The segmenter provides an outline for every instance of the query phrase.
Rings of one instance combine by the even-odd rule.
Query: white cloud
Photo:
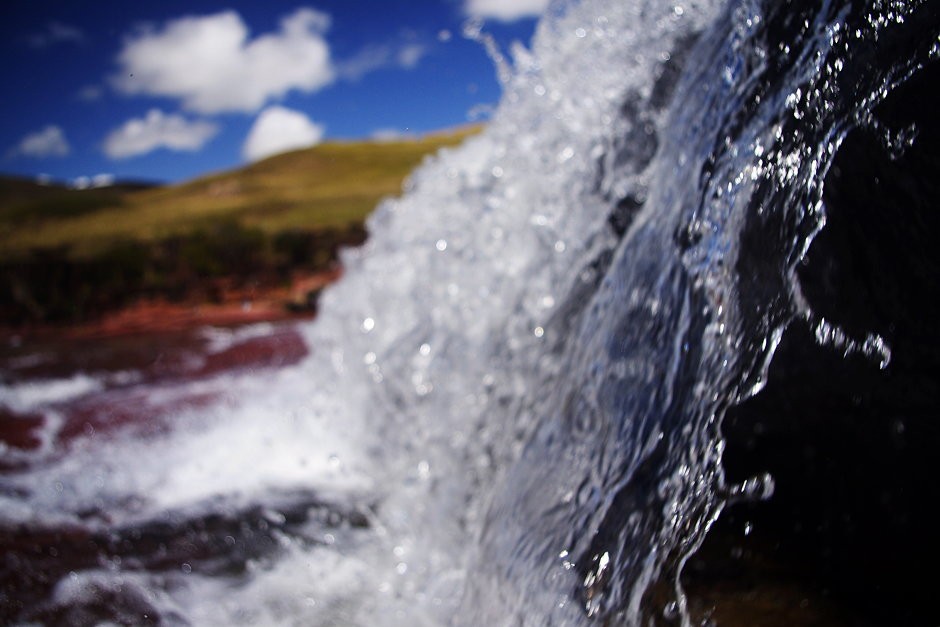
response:
[[[337,66],[337,72],[346,80],[355,81],[359,80],[366,74],[390,65],[392,54],[391,49],[386,46],[377,46],[373,45],[362,49],[354,56],[341,62]]]
[[[379,143],[394,142],[412,139],[416,137],[413,133],[394,128],[382,128],[374,131],[371,135],[372,140]]]
[[[180,115],[168,115],[157,109],[151,109],[144,118],[133,118],[111,132],[105,139],[103,148],[106,155],[113,159],[127,158],[147,153],[160,148],[178,151],[198,151],[218,132],[218,127],[211,122],[195,120],[190,121]]]
[[[56,44],[63,43],[81,44],[85,42],[86,38],[84,33],[76,27],[66,24],[58,22],[50,22],[43,31],[33,34],[28,37],[29,44],[36,49],[47,48]]]
[[[95,85],[86,85],[85,87],[81,88],[77,94],[78,99],[84,102],[94,102],[100,100],[102,96],[102,89]]]
[[[110,173],[102,173],[92,176],[80,176],[70,181],[69,186],[73,189],[84,190],[111,186],[115,183],[116,177]]]
[[[427,52],[427,47],[417,43],[412,43],[395,48],[389,45],[373,45],[363,48],[355,55],[343,61],[337,63],[336,72],[344,79],[351,81],[358,81],[365,75],[374,71],[390,68],[414,69]]]
[[[123,93],[179,98],[186,109],[205,113],[231,111],[254,112],[273,98],[281,97],[291,90],[313,92],[331,83],[335,76],[330,57],[330,50],[323,36],[331,23],[328,14],[302,7],[282,20],[280,30],[250,39],[248,28],[237,12],[229,11],[198,17],[185,17],[170,21],[160,30],[141,33],[128,39],[118,57],[122,73],[113,83]]]
[[[483,18],[491,18],[501,21],[508,22],[527,17],[538,17],[544,12],[548,5],[550,0],[464,0],[464,12],[468,15]]]
[[[311,121],[306,115],[301,112],[278,106],[271,106],[260,113],[248,135],[242,149],[243,157],[250,161],[256,161],[282,152],[307,147],[318,143],[323,135],[324,127]]]
[[[70,146],[61,128],[55,125],[49,125],[39,131],[25,136],[11,153],[37,158],[56,157],[64,157],[70,153]]]
[[[495,105],[488,103],[478,103],[470,108],[467,113],[467,120],[473,122],[490,119],[495,111]]]
[[[426,52],[425,46],[418,44],[410,44],[400,49],[397,55],[397,62],[402,68],[409,69],[415,68]]]

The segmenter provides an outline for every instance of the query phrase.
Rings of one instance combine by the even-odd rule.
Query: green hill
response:
[[[359,244],[365,237],[363,221],[382,198],[400,194],[405,177],[429,154],[458,143],[479,130],[479,126],[414,139],[386,142],[338,142],[278,155],[234,171],[211,175],[178,185],[161,187],[131,183],[81,190],[0,176],[0,323],[65,322],[87,320],[142,296],[175,299],[213,299],[221,284],[271,286],[288,281],[295,271],[316,272],[331,268],[339,246]]]
[[[402,141],[326,143],[307,149],[278,155],[234,171],[204,177],[179,185],[150,188],[132,184],[79,191],[9,178],[0,179],[0,261],[12,258],[32,249],[67,247],[71,255],[80,257],[95,253],[118,240],[152,241],[210,228],[224,222],[257,229],[269,234],[291,229],[316,230],[359,225],[382,197],[399,194],[403,180],[425,156],[443,147],[457,144],[478,128],[471,128]]]

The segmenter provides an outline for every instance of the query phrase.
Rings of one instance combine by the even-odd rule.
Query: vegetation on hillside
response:
[[[308,149],[278,155],[232,172],[220,173],[175,186],[121,185],[95,189],[75,190],[18,179],[0,177],[0,323],[83,321],[141,297],[214,300],[220,284],[272,285],[289,280],[291,272],[327,270],[334,264],[338,247],[360,244],[365,236],[363,221],[383,197],[400,193],[404,178],[426,155],[459,142],[476,129],[391,142],[327,143]]]

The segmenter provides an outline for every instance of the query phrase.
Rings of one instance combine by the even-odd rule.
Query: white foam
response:
[[[270,334],[276,328],[272,323],[263,322],[235,328],[216,327],[208,326],[200,330],[200,334],[208,340],[206,351],[209,355],[223,352],[236,345],[252,339],[262,338]]]
[[[78,373],[70,377],[57,379],[33,380],[21,383],[7,384],[0,384],[0,404],[18,413],[30,413],[48,406],[67,402],[100,390],[105,386],[101,380],[84,373]]]
[[[559,363],[545,344],[554,341],[556,304],[579,279],[585,264],[613,238],[605,226],[610,196],[640,190],[644,179],[601,174],[598,160],[627,129],[618,111],[628,93],[643,90],[674,41],[706,20],[711,9],[690,2],[681,16],[658,0],[630,3],[587,0],[556,21],[543,23],[532,52],[515,51],[516,72],[489,128],[460,147],[443,151],[412,174],[404,197],[382,203],[368,223],[370,238],[362,249],[344,254],[345,279],[324,293],[317,322],[298,328],[313,353],[296,365],[276,371],[222,377],[202,384],[223,391],[223,400],[207,409],[189,411],[175,431],[159,438],[84,442],[65,459],[17,479],[31,509],[19,517],[68,515],[94,502],[108,511],[110,520],[132,520],[225,497],[264,500],[268,492],[295,488],[366,492],[381,496],[372,528],[331,547],[291,547],[281,559],[261,566],[240,582],[194,576],[174,597],[192,624],[444,624],[454,616],[487,503],[489,487],[518,452],[534,419],[528,401],[546,387]],[[210,350],[219,351],[268,327],[254,327],[240,334],[209,331]],[[194,390],[192,384],[158,393]]]

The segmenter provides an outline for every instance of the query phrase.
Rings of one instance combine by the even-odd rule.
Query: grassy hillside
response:
[[[400,194],[405,177],[429,154],[458,143],[479,129],[473,128],[416,139],[391,142],[330,143],[269,158],[238,170],[217,174],[175,186],[153,187],[132,184],[84,190],[42,185],[22,179],[0,178],[0,324],[84,321],[144,296],[174,300],[218,300],[225,289],[247,285],[269,287],[287,282],[297,271],[318,272],[331,268],[339,247],[358,244],[364,239],[363,221],[383,197]]]
[[[327,143],[312,148],[279,155],[238,170],[201,178],[181,185],[148,189],[129,186],[84,190],[72,190],[13,179],[0,180],[0,261],[37,248],[67,247],[72,255],[80,257],[95,254],[118,240],[152,241],[211,228],[223,222],[260,230],[268,234],[289,230],[340,229],[360,224],[382,197],[399,194],[404,177],[428,154],[457,143],[476,129],[437,134],[420,139],[388,142]]]

